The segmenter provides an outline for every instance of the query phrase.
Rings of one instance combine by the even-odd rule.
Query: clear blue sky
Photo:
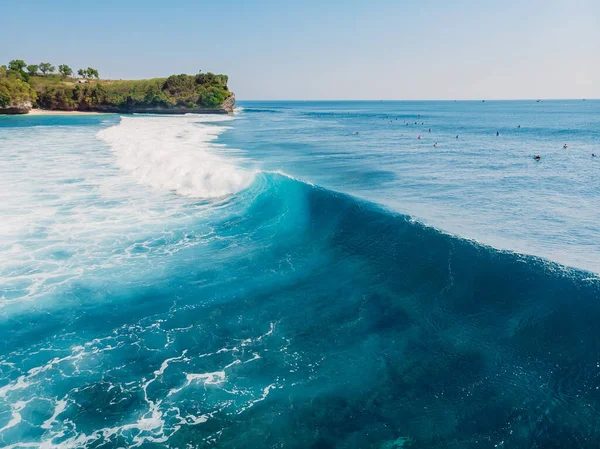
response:
[[[314,0],[295,1],[277,0],[256,1],[224,0],[202,1],[28,0],[2,2],[0,9],[0,64],[18,58],[30,63],[45,61],[70,64],[74,69],[90,66],[97,68],[104,78],[145,78],[180,73],[195,73],[200,70],[229,74],[231,87],[240,99],[441,99],[600,98],[600,0],[478,0],[372,0],[368,1]]]

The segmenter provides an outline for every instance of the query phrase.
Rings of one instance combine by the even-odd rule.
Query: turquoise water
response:
[[[235,117],[86,116],[0,117],[0,447],[38,447],[401,448],[597,448],[600,444],[597,422],[600,405],[600,285],[599,176],[600,101],[553,102],[243,102]]]

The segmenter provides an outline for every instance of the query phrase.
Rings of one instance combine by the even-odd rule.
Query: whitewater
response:
[[[600,441],[594,422],[600,403],[600,349],[595,328],[600,317],[598,171],[599,101],[534,104],[523,102],[438,102],[374,103],[246,102],[235,116],[75,116],[1,117],[0,127],[0,446],[9,448],[150,447],[379,447],[384,448],[597,447]]]
[[[118,165],[132,174],[138,182],[160,189],[171,190],[181,195],[203,198],[214,198],[236,193],[248,186],[253,178],[252,173],[239,169],[235,151],[213,145],[209,146],[225,128],[203,123],[198,125],[198,118],[191,115],[183,117],[159,117],[149,118],[121,117],[120,125],[111,127],[99,132],[98,137],[107,143],[114,149]],[[211,122],[227,122],[231,117],[216,116]],[[226,158],[218,155],[226,152]]]

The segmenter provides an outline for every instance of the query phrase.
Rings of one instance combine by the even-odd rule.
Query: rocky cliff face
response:
[[[32,108],[32,104],[29,100],[25,102],[17,103],[8,104],[10,105],[4,107],[0,107],[0,114],[27,114]]]
[[[235,102],[235,94],[232,92],[229,97],[225,100],[222,106],[223,109],[228,113],[232,113],[234,112]]]

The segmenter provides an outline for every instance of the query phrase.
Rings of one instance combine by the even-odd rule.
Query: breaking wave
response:
[[[237,167],[235,163],[240,161],[240,153],[225,148],[214,143],[219,134],[227,128],[222,125],[231,118],[220,116],[187,115],[182,117],[122,117],[119,124],[100,131],[98,137],[110,145],[116,155],[118,165],[129,172],[140,183],[159,189],[171,190],[183,196],[202,198],[213,198],[236,193],[248,186],[254,178],[254,172]]]

